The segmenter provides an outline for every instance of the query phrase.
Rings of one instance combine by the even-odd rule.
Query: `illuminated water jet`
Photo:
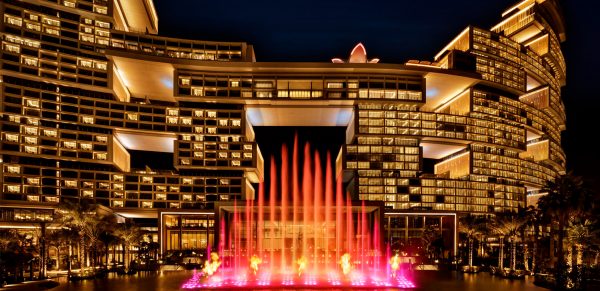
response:
[[[384,204],[379,202],[354,201],[345,188],[342,172],[336,172],[330,152],[323,156],[305,142],[302,150],[296,135],[290,155],[287,145],[282,146],[280,158],[270,156],[269,187],[267,192],[263,182],[258,185],[257,206],[252,200],[215,203],[215,210],[219,223],[215,243],[219,251],[211,254],[211,259],[201,273],[209,276],[195,274],[182,288],[242,288],[266,287],[283,288],[292,286],[309,287],[341,287],[382,288],[386,287],[413,288],[413,284],[402,275],[396,272],[399,263],[388,264],[400,259],[383,253],[382,225]],[[212,275],[218,270],[218,276]]]

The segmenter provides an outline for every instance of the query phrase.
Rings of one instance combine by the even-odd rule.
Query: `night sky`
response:
[[[271,1],[261,0],[198,1],[192,0],[154,0],[159,18],[159,34],[174,37],[220,41],[242,41],[254,45],[257,61],[315,61],[329,62],[332,57],[346,58],[354,45],[361,41],[366,47],[369,58],[378,57],[384,63],[403,63],[410,59],[429,60],[468,25],[490,28],[500,20],[502,11],[518,1],[512,0],[478,1],[468,0],[440,1],[392,1],[372,0],[368,1],[334,0]],[[567,131],[563,133],[563,146],[567,152],[568,169],[585,178],[600,192],[600,160],[598,139],[600,130],[600,99],[597,87],[599,81],[600,59],[597,54],[599,23],[598,10],[593,5],[595,1],[571,0],[562,2],[567,26],[567,40],[563,45],[567,66],[567,86],[563,88],[562,96],[567,110]],[[340,144],[337,135],[319,134],[313,130],[314,135],[323,143]],[[328,141],[327,136],[334,136],[333,141]]]

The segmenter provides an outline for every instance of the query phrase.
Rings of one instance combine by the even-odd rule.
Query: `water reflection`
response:
[[[547,290],[533,285],[533,278],[527,278],[524,280],[509,280],[491,276],[487,273],[471,274],[465,274],[454,272],[419,271],[414,273],[414,280],[419,290],[451,291],[472,290],[499,291],[512,291],[523,290],[530,291],[534,290],[538,291]],[[135,291],[140,290],[144,291],[161,290],[179,290],[183,283],[192,276],[192,271],[182,271],[180,272],[148,273],[143,273],[133,276],[128,276],[110,275],[109,278],[89,281],[75,282],[67,283],[63,278],[59,287],[52,289],[54,291],[64,291],[68,290],[87,291],[113,290],[126,291]]]

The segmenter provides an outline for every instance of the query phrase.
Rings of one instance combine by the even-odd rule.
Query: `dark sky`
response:
[[[501,12],[518,1],[511,0],[477,1],[473,0],[435,1],[392,1],[314,0],[286,1],[248,0],[240,1],[154,0],[159,17],[159,34],[168,36],[206,40],[225,41],[243,41],[254,45],[257,61],[328,61],[333,57],[346,57],[357,42],[365,44],[369,57],[377,57],[387,63],[402,63],[410,59],[431,60],[438,51],[468,25],[489,28],[500,20]],[[562,2],[567,26],[567,41],[563,45],[567,66],[567,85],[563,90],[563,97],[567,111],[567,130],[563,135],[563,146],[567,153],[568,167],[600,187],[600,153],[600,143],[593,141],[598,139],[600,130],[600,99],[598,87],[600,62],[598,55],[599,18],[596,7],[592,7],[595,1],[567,0]]]

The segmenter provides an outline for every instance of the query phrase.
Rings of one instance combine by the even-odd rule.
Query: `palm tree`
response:
[[[541,190],[549,193],[538,200],[538,206],[542,212],[553,219],[558,224],[558,230],[557,232],[558,238],[557,255],[561,265],[564,261],[564,247],[563,245],[565,233],[565,229],[568,223],[569,217],[589,212],[593,206],[593,196],[584,186],[581,178],[572,175],[572,173],[560,176],[553,182],[549,182],[547,186]]]
[[[583,263],[583,251],[585,247],[588,247],[594,243],[594,239],[598,236],[598,230],[593,230],[593,223],[590,219],[574,217],[569,220],[569,224],[567,228],[567,241],[575,247],[576,255],[576,266],[580,267]],[[570,264],[573,262],[568,262],[566,263]]]
[[[120,225],[114,232],[117,237],[121,239],[125,253],[124,264],[126,272],[129,272],[130,264],[129,265],[130,259],[130,248],[139,244],[140,241],[142,240],[143,234],[142,230],[134,224],[130,222],[127,222]]]
[[[95,256],[96,253],[96,247],[101,235],[107,227],[114,224],[115,220],[113,215],[104,214],[100,214],[98,210],[98,205],[94,204],[90,204],[86,201],[76,203],[67,201],[59,205],[57,213],[57,221],[61,222],[63,226],[74,230],[78,232],[80,245],[78,259],[81,268],[89,264],[90,246]],[[95,257],[92,262],[95,264]]]
[[[540,227],[544,225],[548,225],[550,222],[546,214],[539,208],[535,206],[529,205],[525,212],[526,223],[533,241],[533,246],[531,258],[531,271],[536,273],[538,257],[538,250],[540,238]],[[526,271],[529,264],[525,263]],[[530,233],[533,229],[533,234]]]
[[[473,268],[473,242],[477,237],[483,233],[483,220],[481,217],[472,215],[467,215],[460,218],[459,223],[459,232],[464,234],[466,236],[468,243],[468,262],[469,268]]]
[[[504,238],[508,238],[511,244],[511,263],[510,268],[513,272],[516,268],[516,245],[521,229],[524,225],[526,221],[523,217],[515,214],[508,214],[506,215],[499,215],[496,220],[494,224],[491,225],[492,232],[498,235],[500,239],[500,243],[499,268],[503,270],[503,242]]]
[[[57,219],[63,226],[77,231],[79,238],[79,244],[78,265],[82,270],[84,266],[84,258],[86,254],[85,233],[84,229],[89,221],[91,213],[95,213],[95,205],[89,204],[84,202],[80,203],[68,201],[63,201],[59,206],[56,213],[57,215]]]
[[[61,259],[61,249],[69,246],[72,239],[77,236],[70,230],[64,228],[62,229],[54,230],[49,233],[47,241],[49,248],[54,248],[56,251],[56,269],[60,271],[61,265],[60,266]]]

